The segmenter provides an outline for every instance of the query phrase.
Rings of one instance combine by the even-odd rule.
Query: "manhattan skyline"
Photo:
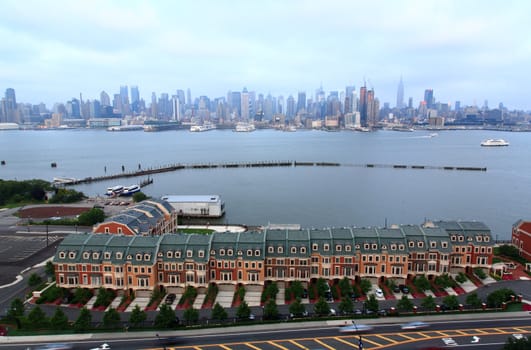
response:
[[[527,87],[531,72],[528,68],[531,57],[527,35],[531,28],[525,16],[531,6],[523,1],[496,3],[473,1],[411,1],[376,1],[369,4],[356,1],[332,1],[326,4],[315,1],[272,1],[264,3],[237,1],[217,2],[69,1],[5,1],[0,16],[0,36],[3,40],[0,74],[2,89],[15,88],[19,101],[36,104],[42,102],[49,106],[82,95],[87,99],[97,99],[102,90],[112,90],[121,85],[137,85],[142,87],[142,96],[145,100],[153,93],[172,93],[177,89],[191,88],[195,96],[225,96],[228,91],[240,91],[243,87],[266,94],[289,96],[304,91],[309,95],[321,85],[326,91],[341,90],[346,86],[374,88],[381,103],[396,106],[397,87],[401,78],[404,84],[404,103],[412,96],[416,106],[427,88],[436,91],[438,101],[452,105],[458,100],[464,105],[483,105],[486,99],[492,107],[501,102],[510,109],[531,110]]]

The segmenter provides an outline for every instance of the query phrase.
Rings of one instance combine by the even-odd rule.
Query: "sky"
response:
[[[190,88],[193,98],[204,94],[212,98],[226,96],[228,91],[241,91],[244,87],[257,93],[288,96],[304,90],[310,98],[321,85],[325,91],[343,91],[347,85],[372,87],[381,105],[386,102],[395,107],[398,81],[403,78],[405,102],[411,96],[415,107],[423,98],[425,89],[433,88],[435,100],[445,103],[483,106],[486,99],[492,109],[501,102],[510,109],[531,110],[531,22],[528,18],[531,8],[531,1],[451,0],[364,0],[269,0],[265,1],[239,0],[138,1],[134,0],[3,0],[0,18],[0,92],[12,87],[16,90],[17,102],[36,103],[45,102],[49,108],[54,102],[65,102],[82,93],[84,99],[99,99],[102,89],[111,95],[119,92],[120,85],[138,85],[142,98],[150,102],[152,92],[174,94],[176,90]]]

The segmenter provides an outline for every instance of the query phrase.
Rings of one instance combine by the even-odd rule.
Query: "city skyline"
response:
[[[43,102],[48,106],[82,95],[87,99],[98,99],[102,89],[112,93],[122,85],[140,85],[142,98],[147,101],[152,92],[173,94],[176,89],[191,89],[196,97],[202,95],[217,97],[226,96],[227,91],[241,91],[245,86],[250,91],[287,97],[303,90],[309,96],[321,85],[325,91],[343,90],[348,86],[373,88],[381,104],[388,102],[393,108],[397,101],[397,88],[401,79],[404,85],[403,103],[412,97],[416,107],[427,89],[434,89],[438,101],[453,105],[458,100],[464,105],[482,106],[486,100],[491,108],[501,102],[510,109],[531,110],[526,88],[531,75],[527,65],[531,58],[527,36],[531,28],[524,16],[530,5],[523,1],[499,3],[443,1],[411,1],[379,1],[368,4],[355,1],[333,1],[325,5],[315,1],[274,1],[261,4],[238,1],[212,3],[201,1],[191,3],[127,1],[52,1],[44,3],[31,1],[5,1],[0,19],[0,36],[3,40],[0,74],[2,89],[14,88],[19,101],[35,104]]]

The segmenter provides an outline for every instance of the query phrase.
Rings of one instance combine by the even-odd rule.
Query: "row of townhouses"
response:
[[[487,270],[491,267],[494,242],[489,228],[481,222],[469,221],[446,221],[428,222],[421,225],[395,225],[384,228],[358,228],[354,227],[315,229],[270,229],[254,231],[204,234],[191,234],[177,233],[176,216],[164,201],[151,200],[142,202],[135,207],[94,227],[93,233],[72,234],[66,237],[58,247],[53,260],[58,286],[68,288],[80,287],[93,289],[101,287],[126,292],[151,291],[155,288],[178,291],[187,286],[206,287],[210,284],[263,285],[269,281],[288,282],[296,280],[307,282],[320,278],[331,281],[346,277],[355,281],[365,277],[375,281],[392,278],[399,282],[421,273],[429,278],[446,273],[466,272],[478,268]],[[150,212],[151,224],[142,224],[148,216]]]

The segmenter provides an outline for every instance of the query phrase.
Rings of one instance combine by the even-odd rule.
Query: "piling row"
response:
[[[340,163],[332,162],[307,162],[285,161],[267,161],[263,162],[239,162],[221,163],[217,164],[213,163],[193,164],[177,164],[165,165],[154,168],[142,169],[135,171],[124,172],[116,174],[93,177],[89,177],[65,183],[65,185],[71,185],[112,180],[122,178],[145,176],[161,173],[187,169],[205,169],[228,168],[248,168],[271,167],[292,167],[307,166],[330,167],[337,167],[342,165]],[[457,170],[458,171],[487,171],[486,167],[467,167],[445,166],[406,165],[402,164],[342,164],[346,166],[373,168],[415,169]]]

